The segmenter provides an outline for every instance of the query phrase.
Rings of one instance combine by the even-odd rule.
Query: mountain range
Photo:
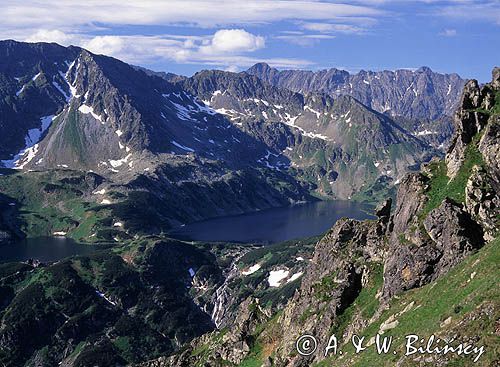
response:
[[[129,65],[113,58],[93,54],[81,48],[42,43],[31,44],[12,41],[0,41],[0,86],[0,160],[5,168],[15,168],[27,171],[69,170],[92,173],[99,177],[99,185],[84,195],[89,202],[110,206],[123,222],[130,221],[129,209],[138,205],[138,198],[156,203],[151,209],[161,221],[137,226],[153,232],[185,223],[221,215],[236,214],[321,198],[354,199],[376,202],[382,196],[393,193],[404,174],[443,152],[452,130],[448,125],[450,112],[456,103],[464,81],[456,75],[436,74],[426,67],[416,71],[362,72],[354,75],[334,69],[325,72],[279,71],[259,63],[242,74],[207,69],[189,77],[153,72]],[[78,226],[67,226],[65,233],[77,230]]]

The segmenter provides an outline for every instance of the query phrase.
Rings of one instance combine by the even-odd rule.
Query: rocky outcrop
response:
[[[485,241],[493,240],[498,230],[499,200],[498,162],[499,140],[498,115],[494,111],[496,101],[498,70],[493,71],[494,81],[480,88],[478,82],[473,80],[466,84],[455,119],[456,133],[445,160],[447,167],[447,179],[451,182],[462,167],[466,159],[477,161],[477,165],[471,167],[467,183],[463,187],[464,203],[457,203],[447,198],[438,206],[423,216],[423,210],[428,204],[427,192],[436,172],[431,172],[428,167],[423,167],[423,172],[408,175],[399,186],[397,206],[392,221],[392,229],[389,235],[390,251],[385,263],[384,286],[383,298],[388,299],[405,290],[424,285],[447,272],[468,255],[484,245]],[[473,155],[476,150],[480,150],[479,157],[471,157],[466,154]],[[484,168],[479,165],[483,159],[485,163]]]
[[[490,122],[486,128],[482,137],[479,144],[479,149],[482,154],[485,162],[489,167],[492,177],[496,185],[500,185],[500,152],[498,148],[498,142],[500,139],[500,115],[490,117]]]
[[[406,176],[402,181],[398,189],[396,206],[392,220],[391,230],[389,234],[393,244],[396,244],[401,235],[409,236],[408,240],[412,240],[417,242],[417,235],[412,235],[412,231],[418,230],[418,220],[417,215],[423,208],[426,202],[425,190],[427,186],[427,179],[422,173],[413,173]]]
[[[218,338],[216,333],[206,334],[185,347],[183,351],[170,357],[162,357],[135,366],[137,367],[177,367],[194,366],[199,360],[197,351],[206,350],[204,366],[239,365],[250,351],[253,341],[253,334],[256,328],[268,320],[270,315],[260,306],[259,301],[250,296],[239,305],[238,310],[237,317],[233,320],[232,327],[225,331],[219,340],[213,340]]]
[[[464,160],[465,148],[472,140],[474,136],[486,126],[489,116],[486,110],[491,109],[495,102],[495,93],[492,85],[488,84],[481,88],[476,80],[471,80],[466,83],[454,120],[456,132],[446,156],[446,161],[448,170],[447,174],[451,178],[455,177]]]
[[[245,358],[250,350],[251,344],[253,340],[252,334],[258,326],[268,319],[269,315],[260,307],[258,300],[251,298],[248,298],[240,304],[239,311],[232,328],[223,336],[221,347],[219,349],[220,356],[223,360],[228,361],[237,365]]]
[[[375,215],[379,218],[380,218],[383,223],[387,223],[389,221],[391,212],[392,202],[392,198],[388,198],[377,206],[375,209]]]
[[[297,366],[309,366],[312,361],[321,357],[322,351],[308,357],[292,357],[296,339],[299,335],[306,334],[314,335],[319,340],[328,340],[332,327],[341,313],[355,300],[366,281],[371,275],[371,268],[368,264],[380,264],[385,252],[385,244],[382,236],[386,229],[383,215],[379,220],[371,222],[360,222],[348,219],[341,219],[324,238],[317,244],[313,258],[302,281],[301,287],[295,294],[284,311],[280,324],[284,332],[282,341],[278,349],[276,365]],[[387,206],[381,213],[387,212]]]
[[[420,215],[427,201],[425,190],[427,186],[427,178],[420,173],[408,175],[401,185],[398,191],[398,202],[392,221],[392,227],[388,233],[390,247],[385,262],[383,299],[388,300],[393,296],[406,290],[421,286],[435,279],[446,272],[474,250],[484,245],[482,229],[461,206],[447,199],[441,205],[430,212],[423,220]]]
[[[438,276],[446,272],[474,250],[484,246],[483,234],[483,230],[481,226],[471,218],[470,214],[463,210],[461,206],[446,198],[439,207],[431,211],[423,222],[426,231],[436,246],[442,253],[438,262],[434,268],[434,275]]]
[[[483,168],[475,166],[471,175],[467,182],[465,194],[465,203],[466,211],[483,227],[485,240],[490,241],[498,234],[499,224],[498,212],[500,207],[500,198],[498,194],[500,190],[497,182],[493,180],[490,174]]]

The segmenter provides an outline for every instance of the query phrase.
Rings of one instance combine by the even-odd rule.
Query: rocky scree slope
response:
[[[241,307],[237,323],[232,327],[196,340],[181,354],[148,362],[140,366],[222,365],[261,366],[325,366],[334,363],[339,366],[370,365],[442,365],[472,363],[470,357],[451,355],[378,355],[372,349],[357,355],[348,345],[344,345],[345,355],[326,358],[321,348],[307,358],[296,353],[295,342],[300,335],[311,334],[325,343],[333,332],[344,344],[354,333],[367,335],[368,344],[373,345],[375,333],[393,334],[395,346],[402,347],[405,335],[413,333],[425,338],[433,334],[445,341],[452,338],[461,342],[485,346],[486,352],[476,365],[489,366],[499,364],[500,356],[496,347],[500,338],[498,328],[500,296],[497,285],[500,238],[499,180],[500,68],[494,68],[492,82],[480,87],[472,80],[465,87],[455,119],[456,135],[444,161],[434,160],[419,172],[409,174],[402,180],[393,210],[391,199],[382,203],[377,210],[378,220],[369,221],[341,220],[317,243],[311,262],[306,269],[299,288],[282,311],[270,316],[257,299],[250,297]]]

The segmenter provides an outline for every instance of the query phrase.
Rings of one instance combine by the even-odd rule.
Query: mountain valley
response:
[[[500,295],[498,291],[500,180],[500,68],[494,68],[491,82],[480,86],[476,80],[465,81],[455,74],[439,74],[428,69],[349,73],[335,69],[315,71],[277,70],[262,62],[241,73],[207,69],[188,77],[148,70],[74,46],[64,47],[56,44],[0,41],[0,251],[26,238],[64,237],[92,247],[92,252],[49,262],[32,260],[0,263],[0,364],[7,367],[28,366],[104,367],[229,366],[252,367],[469,365],[471,356],[377,354],[373,347],[376,333],[392,336],[396,347],[403,348],[405,335],[415,333],[425,339],[434,334],[443,340],[454,339],[486,347],[477,366],[494,366],[500,363],[499,345]],[[267,244],[196,241],[171,238],[171,230],[211,218],[254,213],[318,200],[353,200],[369,205],[368,220],[341,218],[328,231],[317,236]],[[307,355],[297,354],[297,339],[307,333],[323,342],[336,335],[345,354],[325,356],[321,347]],[[366,335],[367,351],[357,354],[348,341],[354,335]]]

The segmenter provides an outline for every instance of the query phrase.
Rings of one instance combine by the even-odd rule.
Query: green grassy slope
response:
[[[437,361],[431,359],[428,363],[417,361],[415,356],[403,356],[405,350],[404,345],[406,335],[415,334],[427,340],[432,334],[442,339],[454,337],[457,341],[452,346],[461,341],[485,347],[485,351],[475,366],[493,366],[500,361],[500,337],[498,329],[498,321],[500,317],[500,290],[498,286],[498,265],[500,261],[500,238],[498,238],[468,258],[443,277],[421,288],[409,291],[392,300],[389,307],[366,328],[360,332],[368,340],[378,332],[382,323],[392,317],[397,321],[397,326],[385,332],[384,336],[392,336],[394,349],[398,354],[378,355],[374,346],[357,355],[349,343],[342,349],[344,353],[341,358],[334,357],[321,362],[316,366],[394,366],[397,361],[399,366],[435,366]],[[452,355],[444,356],[437,356],[438,360],[445,361],[447,366],[472,366],[471,357]]]

